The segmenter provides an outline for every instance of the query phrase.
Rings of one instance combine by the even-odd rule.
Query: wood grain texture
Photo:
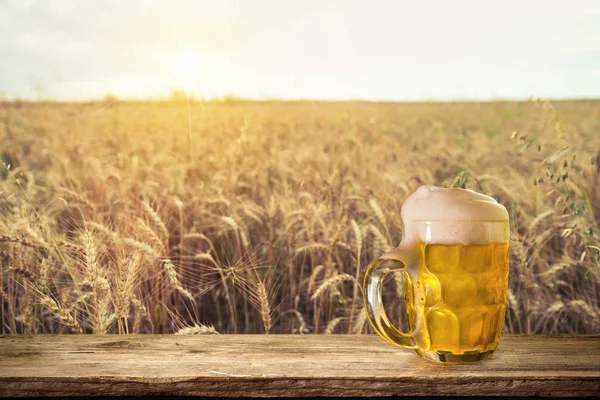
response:
[[[503,336],[497,351],[491,360],[473,364],[457,365],[442,365],[423,360],[412,351],[391,346],[377,336],[328,335],[324,336],[272,335],[166,336],[100,336],[67,335],[63,336],[0,336],[0,396],[173,396],[177,395],[222,397],[397,396],[434,395],[467,396],[495,395],[510,396],[600,396],[600,336]]]

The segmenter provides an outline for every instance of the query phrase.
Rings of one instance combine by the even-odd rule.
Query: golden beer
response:
[[[402,208],[404,235],[401,244],[369,265],[363,282],[363,297],[368,318],[375,331],[387,341],[401,347],[413,348],[423,358],[440,362],[467,362],[484,360],[491,357],[498,344],[505,317],[509,267],[509,223],[507,210],[492,198],[469,190],[426,187],[420,188],[407,199]],[[404,284],[404,299],[410,326],[410,332],[402,332],[388,319],[383,304],[382,286],[385,275],[391,272],[401,272],[400,282]]]
[[[425,296],[422,309],[427,328],[420,333],[425,336],[426,350],[463,354],[467,352],[485,352],[496,348],[504,322],[509,267],[507,243],[491,243],[479,245],[468,245],[420,244],[419,246],[424,258],[425,268],[422,272],[422,285],[425,285]]]

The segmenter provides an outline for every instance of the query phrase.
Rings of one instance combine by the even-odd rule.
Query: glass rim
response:
[[[422,220],[412,221],[411,225],[403,227],[405,235],[408,230],[413,232],[419,240],[425,243],[430,243],[435,238],[435,242],[444,243],[451,243],[460,242],[477,244],[482,243],[506,243],[510,241],[510,225],[509,220],[501,220]]]

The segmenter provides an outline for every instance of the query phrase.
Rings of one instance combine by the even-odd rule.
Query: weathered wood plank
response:
[[[494,357],[490,360],[479,363],[462,365],[440,365],[420,359],[414,352],[394,347],[375,336],[223,335],[211,336],[8,336],[0,337],[0,396],[140,396],[171,395],[232,397],[379,396],[451,395],[455,396],[492,395],[528,396],[535,395],[558,396],[600,396],[600,336],[504,336]]]

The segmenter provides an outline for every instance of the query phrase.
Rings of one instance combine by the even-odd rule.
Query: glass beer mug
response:
[[[489,359],[496,348],[504,323],[509,266],[509,223],[507,210],[492,198],[469,190],[423,186],[407,199],[402,208],[404,235],[400,245],[370,264],[365,274],[363,289],[363,297],[368,317],[375,331],[387,341],[397,346],[415,349],[422,358],[439,362],[469,362]],[[387,317],[382,302],[382,284],[384,276],[393,271],[401,273],[410,328],[409,332],[405,333],[396,328]]]

